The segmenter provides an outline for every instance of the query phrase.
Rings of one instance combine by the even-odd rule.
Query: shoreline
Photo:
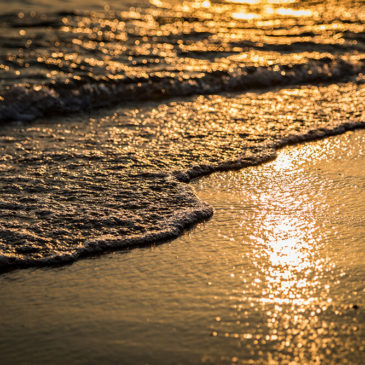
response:
[[[216,363],[231,364],[234,357],[240,363],[266,363],[269,356],[278,363],[286,364],[297,359],[308,364],[319,360],[326,364],[361,364],[361,348],[364,344],[364,294],[362,288],[364,269],[362,258],[364,254],[363,240],[364,176],[362,168],[364,159],[364,131],[355,131],[320,141],[286,148],[278,153],[278,158],[268,163],[238,171],[220,172],[192,182],[198,197],[214,206],[216,213],[212,219],[167,244],[126,251],[118,251],[95,258],[80,260],[69,266],[56,268],[51,267],[12,271],[0,276],[3,295],[2,323],[4,330],[0,335],[0,347],[5,363],[60,363],[66,359],[72,363],[96,363],[125,359],[129,363],[151,363],[168,364],[170,358],[181,364]]]
[[[209,219],[214,209],[200,201],[186,182],[216,171],[235,170],[273,160],[282,146],[323,138],[357,128],[364,128],[363,111],[363,85],[348,83],[320,87],[306,86],[270,90],[261,94],[253,93],[202,96],[161,103],[127,107],[122,106],[112,110],[53,122],[44,120],[24,126],[14,126],[9,134],[5,128],[0,136],[3,158],[1,179],[3,216],[0,222],[0,270],[5,271],[11,267],[68,264],[79,258],[125,248],[150,245],[173,239],[200,221]]]
[[[3,267],[0,266],[0,275],[14,270],[23,269],[34,267],[57,267],[65,265],[69,265],[81,259],[85,259],[100,256],[109,252],[129,250],[161,244],[175,240],[186,232],[193,228],[198,224],[208,220],[214,215],[214,208],[200,199],[194,194],[197,201],[201,206],[196,211],[186,211],[176,214],[165,231],[147,233],[145,236],[140,236],[123,240],[118,238],[105,239],[103,242],[91,241],[89,245],[83,247],[75,254],[60,256],[53,258],[47,258],[33,262],[3,264]],[[281,142],[274,144],[269,152],[255,158],[249,159],[242,158],[230,161],[225,161],[214,167],[204,165],[200,166],[194,166],[187,170],[174,172],[172,174],[180,184],[190,183],[192,180],[199,179],[217,172],[241,170],[248,167],[259,166],[276,159],[279,151],[288,146],[304,144],[308,142],[314,142],[351,131],[360,130],[365,129],[365,122],[345,122],[332,128],[317,130],[313,129],[302,135],[290,135],[284,138]],[[181,185],[185,191],[188,188],[191,193],[189,186]],[[3,259],[0,256],[0,265]]]

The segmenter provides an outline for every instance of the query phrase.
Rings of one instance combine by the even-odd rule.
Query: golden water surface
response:
[[[68,267],[16,271],[1,276],[1,321],[0,346],[3,362],[11,364],[71,363],[178,364],[198,363],[285,364],[362,364],[364,360],[364,272],[365,132],[359,131],[321,141],[284,149],[275,161],[256,167],[251,167],[238,172],[220,173],[193,183],[199,196],[214,206],[215,214],[210,221],[197,227],[180,238],[168,244],[80,261]]]

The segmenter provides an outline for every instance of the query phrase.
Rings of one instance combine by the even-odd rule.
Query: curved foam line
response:
[[[166,228],[158,231],[153,231],[143,235],[138,235],[126,238],[105,236],[98,239],[86,241],[85,244],[75,248],[73,251],[65,253],[57,253],[49,257],[38,259],[23,260],[16,257],[10,257],[0,256],[0,269],[2,272],[22,267],[37,266],[50,266],[70,264],[81,258],[88,257],[99,254],[106,251],[113,251],[147,246],[168,241],[178,237],[185,231],[198,223],[210,218],[213,214],[213,208],[206,203],[201,201],[194,193],[190,186],[185,184],[193,179],[208,175],[217,171],[224,171],[240,169],[250,166],[255,166],[272,160],[276,158],[278,150],[286,146],[306,142],[312,141],[340,134],[357,129],[365,129],[365,121],[357,122],[352,122],[348,121],[340,124],[332,128],[313,129],[303,134],[293,134],[286,137],[278,142],[268,146],[255,158],[246,158],[224,161],[214,166],[201,165],[199,166],[192,166],[189,170],[172,172],[171,179],[175,179],[180,182],[181,187],[186,193],[194,195],[196,206],[192,209],[183,210],[177,211],[173,217],[166,221]]]

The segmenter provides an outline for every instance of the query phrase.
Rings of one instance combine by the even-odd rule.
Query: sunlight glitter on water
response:
[[[0,121],[21,120],[30,121],[49,114],[66,114],[115,104],[122,102],[163,99],[171,97],[260,88],[269,86],[328,81],[346,81],[364,72],[365,67],[363,42],[364,20],[363,2],[357,0],[312,2],[270,1],[247,1],[197,0],[189,1],[165,0],[151,1],[145,0],[111,1],[92,0],[56,1],[48,8],[45,0],[10,2],[0,0],[0,31],[8,36],[0,39]]]
[[[352,249],[358,251],[358,256],[364,258],[364,251],[361,244],[362,234],[355,231],[348,220],[346,228],[342,223],[336,227],[334,211],[338,202],[342,200],[346,207],[342,209],[342,215],[353,207],[344,200],[351,198],[346,191],[351,191],[351,186],[344,187],[340,178],[331,170],[342,160],[351,156],[354,161],[343,168],[343,174],[364,181],[363,171],[356,162],[363,153],[363,147],[356,154],[351,151],[346,158],[345,145],[342,141],[343,155],[334,156],[330,142],[321,142],[322,149],[318,149],[319,144],[309,144],[299,149],[288,149],[286,153],[280,153],[276,160],[257,169],[257,173],[235,181],[242,186],[241,200],[244,207],[231,207],[232,216],[240,216],[241,222],[238,228],[234,223],[231,233],[225,237],[225,241],[242,241],[242,260],[241,265],[233,260],[231,273],[232,281],[227,287],[228,298],[237,312],[236,319],[240,326],[234,326],[231,320],[227,320],[227,314],[221,313],[213,335],[231,338],[240,338],[246,349],[261,347],[271,349],[266,360],[270,363],[333,363],[325,356],[332,356],[334,347],[343,342],[342,350],[348,354],[341,362],[359,363],[355,348],[349,344],[349,339],[359,334],[359,348],[364,349],[357,319],[351,316],[352,301],[363,303],[363,295],[350,288],[352,284],[342,282],[348,275],[361,278],[364,269],[350,274],[353,268],[341,266],[341,256],[351,255],[351,250],[347,253],[336,254],[338,242],[344,239],[343,232],[350,228],[355,242]],[[249,331],[253,313],[260,317],[265,313],[267,323],[259,329]],[[331,200],[328,190],[337,189],[341,187],[343,196],[337,200]],[[359,191],[360,210],[353,214],[361,214],[364,193]],[[319,179],[322,170],[329,171],[325,181]],[[346,318],[342,325],[338,324],[337,316]],[[228,191],[238,191],[234,185],[227,187]],[[248,230],[255,232],[247,236],[243,232]],[[239,327],[248,329],[242,332],[238,331]]]
[[[4,359],[17,360],[26,357],[61,364],[66,355],[74,364],[88,358],[88,363],[128,359],[127,363],[163,363],[190,364],[204,363],[211,364],[362,364],[365,346],[364,325],[364,233],[363,214],[365,207],[364,171],[365,133],[361,131],[302,146],[287,148],[279,154],[278,159],[269,163],[237,172],[218,173],[193,183],[200,197],[214,206],[216,212],[211,220],[169,244],[129,252],[106,255],[93,260],[84,260],[60,269],[15,271],[1,276],[2,300],[0,350]]]

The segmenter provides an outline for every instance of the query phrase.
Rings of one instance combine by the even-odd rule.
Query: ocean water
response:
[[[54,0],[0,1],[0,364],[94,363],[161,364],[230,363],[255,364],[364,364],[364,131],[344,133],[365,127],[365,5],[364,1],[228,0],[177,1],[173,0]],[[326,138],[322,141],[288,149],[284,146]],[[202,221],[208,221],[185,234],[188,229]]]
[[[2,364],[148,364],[340,364],[363,365],[365,358],[365,335],[364,246],[365,228],[364,219],[365,197],[365,131],[356,131],[299,146],[291,146],[279,152],[277,160],[238,171],[221,172],[196,180],[192,184],[198,196],[216,208],[212,219],[171,242],[152,247],[112,253],[58,268],[34,268],[1,274],[0,349]]]
[[[0,122],[11,120],[33,120],[40,117],[81,111],[128,101],[152,100],[175,96],[217,93],[224,91],[245,91],[252,88],[304,83],[337,82],[355,78],[364,71],[364,37],[365,9],[363,1],[357,0],[296,1],[292,0],[206,0],[186,1],[164,0],[137,0],[121,1],[83,0],[65,1],[30,0],[26,1],[0,1],[0,73],[1,87]]]
[[[242,168],[275,158],[276,150],[284,145],[328,136],[364,126],[364,22],[365,10],[363,1],[182,1],[58,1],[45,1],[0,2],[0,150],[0,265],[2,270],[31,265],[60,264],[107,250],[139,246],[175,238],[188,227],[211,216],[214,209],[196,197],[188,182],[192,179],[216,171]]]

